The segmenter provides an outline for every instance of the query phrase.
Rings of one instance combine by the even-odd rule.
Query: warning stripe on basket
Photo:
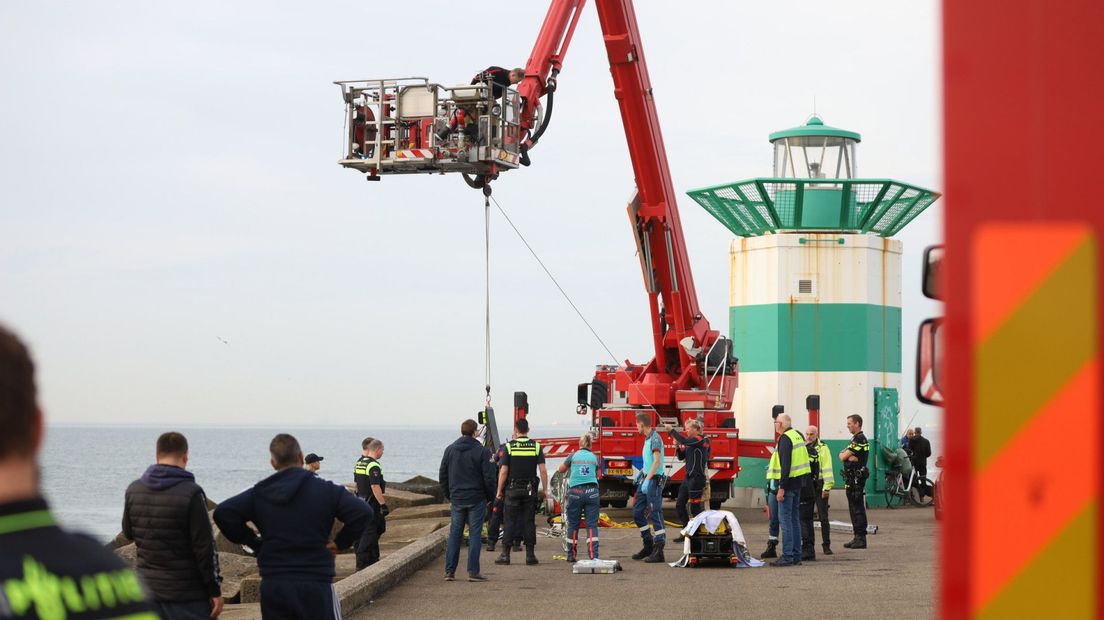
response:
[[[408,149],[404,150],[397,150],[395,157],[397,159],[433,159],[434,155],[433,151],[429,149]]]

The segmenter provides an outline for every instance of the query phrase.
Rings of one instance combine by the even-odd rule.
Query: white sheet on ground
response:
[[[688,563],[691,550],[691,538],[701,527],[711,534],[715,533],[723,522],[727,524],[733,541],[733,551],[739,561],[737,566],[757,567],[764,566],[763,562],[753,557],[747,550],[746,541],[740,525],[734,514],[728,511],[707,510],[697,515],[680,531],[684,537],[684,554],[679,560],[669,565],[673,567],[685,567]]]

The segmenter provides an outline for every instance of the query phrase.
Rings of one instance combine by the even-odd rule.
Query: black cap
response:
[[[305,464],[311,464],[317,462],[321,462],[324,458],[314,453],[309,453],[305,458]]]

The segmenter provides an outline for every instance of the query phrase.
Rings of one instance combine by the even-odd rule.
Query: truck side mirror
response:
[[[921,323],[919,331],[917,350],[916,379],[916,393],[918,400],[929,405],[942,406],[944,401],[940,382],[943,360],[943,318],[929,318]]]
[[[943,300],[943,292],[941,289],[941,265],[944,255],[944,245],[929,246],[925,251],[924,255],[922,285],[922,290],[924,295],[929,298],[939,300]]]
[[[580,383],[577,388],[577,404],[583,407],[589,406],[589,391],[590,383]],[[585,409],[579,413],[581,414],[585,413]]]

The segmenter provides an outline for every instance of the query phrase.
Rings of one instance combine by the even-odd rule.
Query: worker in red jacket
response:
[[[508,70],[498,66],[491,66],[475,75],[470,82],[472,85],[487,84],[491,86],[492,94],[495,99],[502,98],[509,87],[522,81],[525,76],[525,71],[521,67]],[[474,108],[465,107],[457,110],[453,117],[446,126],[440,128],[436,134],[440,142],[446,140],[453,130],[460,126],[473,140],[477,139],[476,131],[477,127],[477,112]]]

